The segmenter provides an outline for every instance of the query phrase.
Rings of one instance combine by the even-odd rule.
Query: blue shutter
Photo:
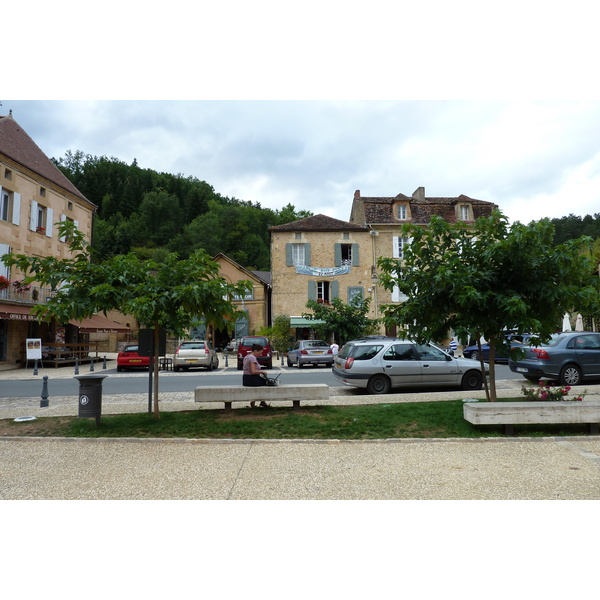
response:
[[[311,266],[311,261],[310,244],[306,242],[305,247],[305,266]]]
[[[331,282],[331,300],[332,300],[337,297],[339,297],[339,281],[335,280]]]
[[[342,262],[341,251],[341,244],[339,243],[335,243],[334,246],[334,265],[337,267],[341,266]]]
[[[353,243],[352,246],[352,266],[359,266],[359,244],[357,243]]]
[[[317,286],[316,281],[312,280],[308,280],[308,299],[316,301],[317,299]]]
[[[292,244],[288,243],[286,245],[286,266],[293,266],[293,265]]]

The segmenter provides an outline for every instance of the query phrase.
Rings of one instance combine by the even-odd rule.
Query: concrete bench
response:
[[[513,435],[513,425],[530,424],[587,424],[590,434],[598,434],[600,421],[600,401],[587,401],[542,402],[534,401],[512,402],[466,402],[463,407],[464,418],[471,423],[476,425],[491,424],[495,425],[499,424],[504,425],[504,434]]]
[[[248,403],[252,401],[258,402],[263,401],[292,401],[294,408],[298,408],[301,401],[327,401],[329,397],[329,387],[325,384],[303,384],[301,385],[290,385],[247,387],[239,385],[229,386],[203,386],[195,388],[195,402],[223,402],[227,411],[231,411],[233,402],[241,402]]]

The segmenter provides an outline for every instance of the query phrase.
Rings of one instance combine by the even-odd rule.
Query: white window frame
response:
[[[341,261],[341,266],[352,266],[352,244],[348,243],[340,243]],[[346,257],[343,255],[346,254]]]
[[[0,187],[0,220],[11,223],[15,225],[20,225],[20,207],[21,195],[8,189]],[[6,218],[2,217],[6,212]]]
[[[331,301],[331,282],[327,281],[317,281],[317,301],[321,301],[326,304],[329,304]]]
[[[305,244],[298,244],[294,243],[292,246],[292,260],[294,266],[305,266]]]
[[[30,223],[30,231],[36,231],[40,227],[45,229],[45,235],[48,237],[52,237],[53,218],[53,209],[37,203],[36,201],[32,200],[31,204]]]
[[[468,204],[463,204],[459,206],[460,214],[460,220],[465,221],[470,220],[470,208]]]
[[[404,248],[412,242],[412,239],[407,236],[393,236],[393,258],[403,259],[404,255]]]
[[[406,204],[400,204],[398,205],[397,218],[400,220],[407,220],[407,215],[408,213]]]

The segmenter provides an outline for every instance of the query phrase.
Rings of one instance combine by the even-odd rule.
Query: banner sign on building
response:
[[[299,274],[320,277],[331,277],[345,274],[350,273],[350,266],[347,265],[338,267],[328,268],[321,268],[302,265],[296,265],[296,273]]]

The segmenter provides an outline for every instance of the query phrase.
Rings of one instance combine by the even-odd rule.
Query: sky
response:
[[[129,164],[136,159],[140,167],[198,178],[209,183],[220,194],[279,210],[289,203],[300,209],[348,221],[355,189],[365,196],[411,195],[421,185],[428,196],[456,197],[461,194],[495,203],[511,221],[529,222],[536,219],[600,213],[600,102],[596,100],[384,100],[98,100],[1,100],[0,114],[11,114],[49,157],[60,158],[69,150],[117,158]]]

